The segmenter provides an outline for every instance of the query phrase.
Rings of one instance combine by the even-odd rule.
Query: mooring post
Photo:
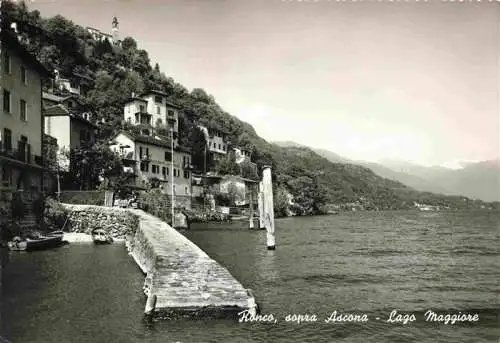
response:
[[[150,293],[150,294],[147,299],[145,310],[145,317],[147,321],[152,321],[155,309],[156,308],[157,296]]]
[[[265,229],[264,213],[264,209],[263,190],[263,182],[261,181],[258,186],[258,202],[259,222],[259,229]]]
[[[272,182],[271,167],[267,166],[264,166],[263,173],[263,179],[264,207],[264,217],[266,230],[267,242],[267,250],[275,250],[275,235],[274,214],[273,195]]]
[[[253,186],[250,186],[249,199],[249,229],[254,229],[254,217],[253,200],[253,193],[254,191]]]

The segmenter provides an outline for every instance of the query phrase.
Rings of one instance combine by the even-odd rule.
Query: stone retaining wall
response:
[[[69,217],[68,222],[72,232],[76,232],[91,233],[92,230],[97,228],[102,229],[113,237],[116,238],[126,238],[127,236],[134,235],[138,227],[139,223],[138,216],[124,209],[115,207],[106,207],[91,205],[82,205],[62,204],[65,208],[69,210]]]

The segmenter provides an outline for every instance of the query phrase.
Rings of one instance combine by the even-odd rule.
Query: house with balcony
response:
[[[174,146],[177,146],[178,142],[177,136],[178,132],[178,117],[180,108],[174,104],[170,103],[167,99],[167,94],[162,92],[153,90],[138,96],[133,95],[125,104],[124,109],[124,121],[129,124],[140,127],[141,134],[146,135],[151,135],[162,130],[169,136],[173,131],[174,142]]]
[[[131,179],[131,184],[139,188],[153,187],[161,189],[165,193],[169,195],[175,194],[175,200],[177,205],[182,207],[191,208],[192,182],[192,176],[191,155],[190,150],[184,147],[173,145],[170,137],[151,135],[139,135],[126,131],[122,131],[113,138],[110,148],[121,156],[126,171],[130,173]]]
[[[74,95],[75,96],[86,96],[88,92],[91,88],[94,82],[93,78],[74,72],[69,75],[60,75],[59,70],[54,70],[55,77],[45,84],[48,85],[49,93],[50,93],[62,96]]]
[[[13,191],[22,191],[23,198],[28,199],[32,198],[44,190],[49,176],[42,157],[43,145],[42,88],[42,81],[52,76],[37,59],[27,51],[19,41],[14,33],[4,29],[0,33],[2,47],[0,57],[1,61],[0,76],[0,101],[2,108],[0,115],[0,187],[3,191],[0,199],[5,199],[3,195]]]
[[[221,130],[213,128],[208,128],[202,125],[198,125],[198,128],[204,133],[207,144],[207,151],[209,160],[216,162],[223,158],[223,157],[227,155],[229,149],[228,134]]]

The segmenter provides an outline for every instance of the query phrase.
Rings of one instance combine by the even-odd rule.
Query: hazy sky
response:
[[[28,6],[40,11],[43,17],[59,13],[82,25],[110,31],[112,15],[119,17],[121,37],[132,36],[137,40],[140,47],[147,50],[153,63],[158,62],[165,73],[190,89],[200,87],[213,95],[225,110],[252,124],[259,135],[268,140],[290,140],[315,147],[329,149],[345,157],[372,161],[395,158],[430,165],[459,160],[475,160],[500,158],[499,92],[500,80],[500,3],[455,3],[434,1],[424,2],[398,2],[305,0],[301,1],[259,0],[192,1],[186,0],[36,0]]]

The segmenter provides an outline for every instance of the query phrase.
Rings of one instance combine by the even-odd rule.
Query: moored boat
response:
[[[27,238],[26,240],[22,240],[18,237],[14,238],[14,240],[8,243],[9,249],[15,251],[27,251],[42,250],[54,248],[62,245],[62,236],[56,235],[58,236],[40,236],[37,238]]]
[[[103,230],[101,229],[96,229],[92,231],[92,238],[95,244],[110,244],[113,242],[113,238]]]

